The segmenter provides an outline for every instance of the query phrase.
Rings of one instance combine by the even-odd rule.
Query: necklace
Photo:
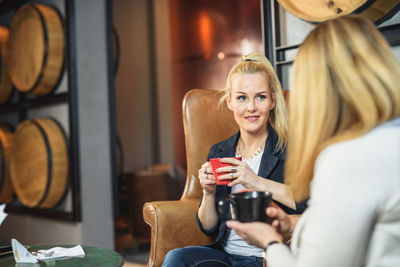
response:
[[[238,157],[242,157],[243,161],[244,160],[250,161],[251,160],[256,156],[262,152],[264,148],[265,144],[265,142],[262,143],[253,153],[250,157],[246,158],[244,158],[240,152],[240,146],[243,144],[244,147],[244,143],[242,139],[240,138],[237,146],[236,153]]]

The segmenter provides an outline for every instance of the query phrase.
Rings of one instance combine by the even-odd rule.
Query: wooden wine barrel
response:
[[[11,177],[15,192],[18,198],[23,205],[30,208],[40,207],[41,208],[51,208],[56,206],[63,198],[67,189],[68,175],[68,155],[65,135],[61,126],[54,119],[46,118],[23,121],[17,128],[15,132],[14,139],[11,151],[10,164],[10,169]]]
[[[6,203],[13,200],[14,192],[11,180],[8,166],[11,146],[13,139],[13,134],[10,128],[2,125],[0,128],[0,204]]]
[[[8,102],[12,97],[13,93],[13,87],[10,78],[7,64],[8,52],[9,29],[8,28],[4,26],[0,26],[0,104],[4,104]]]
[[[377,24],[379,24],[393,16],[400,8],[399,0],[354,0],[350,1],[346,0],[304,0],[300,1],[296,0],[278,0],[281,6],[294,15],[304,20],[312,22],[321,22],[341,16],[353,13],[369,19]]]
[[[40,4],[35,4],[31,5],[25,5],[20,8],[13,17],[10,29],[9,71],[12,82],[17,89],[22,92],[31,92],[37,95],[45,95],[51,92],[57,84],[61,76],[63,70],[64,52],[64,47],[65,43],[62,22],[61,18],[56,10],[52,7]]]

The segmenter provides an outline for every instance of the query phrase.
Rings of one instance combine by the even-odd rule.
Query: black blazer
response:
[[[276,146],[278,142],[278,137],[274,129],[270,126],[268,126],[268,136],[266,142],[259,169],[258,176],[278,182],[283,183],[284,166],[286,154],[286,150],[277,150]],[[206,161],[208,161],[212,158],[235,157],[236,147],[240,136],[240,132],[237,132],[236,134],[225,140],[213,145],[211,148]],[[196,220],[202,232],[208,235],[216,235],[216,241],[219,242],[224,236],[227,229],[226,222],[229,218],[223,215],[219,214],[219,220],[215,227],[208,230],[204,229],[201,224],[197,212],[196,215]],[[217,185],[215,194],[216,204],[221,200],[226,199],[231,192],[231,187],[223,185]],[[296,203],[296,210],[293,210],[279,203],[277,203],[287,214],[298,214],[303,212],[306,207],[306,201],[299,204]],[[225,205],[227,209],[229,208],[228,205]],[[225,213],[230,212],[226,210]]]

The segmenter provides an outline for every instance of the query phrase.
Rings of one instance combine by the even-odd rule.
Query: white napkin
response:
[[[8,214],[4,212],[5,204],[1,204],[3,205],[0,205],[0,225],[1,225],[3,221],[4,221]]]
[[[37,263],[38,261],[26,248],[15,239],[12,239],[11,241],[14,258],[17,263]]]
[[[17,263],[37,263],[38,261],[42,261],[60,258],[69,257],[85,256],[85,253],[83,249],[80,245],[70,248],[56,247],[46,250],[40,250],[36,252],[31,253],[21,244],[15,239],[12,239],[12,246],[13,250],[14,258]]]

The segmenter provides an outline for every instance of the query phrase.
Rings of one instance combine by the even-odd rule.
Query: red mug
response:
[[[230,173],[231,172],[216,173],[216,170],[219,168],[227,166],[232,166],[231,164],[227,163],[223,163],[219,160],[222,158],[213,158],[209,160],[211,161],[210,162],[217,185],[226,185],[233,181],[233,179],[225,180],[219,180],[218,177],[222,175]],[[241,161],[243,159],[240,157],[236,157],[234,158]]]

